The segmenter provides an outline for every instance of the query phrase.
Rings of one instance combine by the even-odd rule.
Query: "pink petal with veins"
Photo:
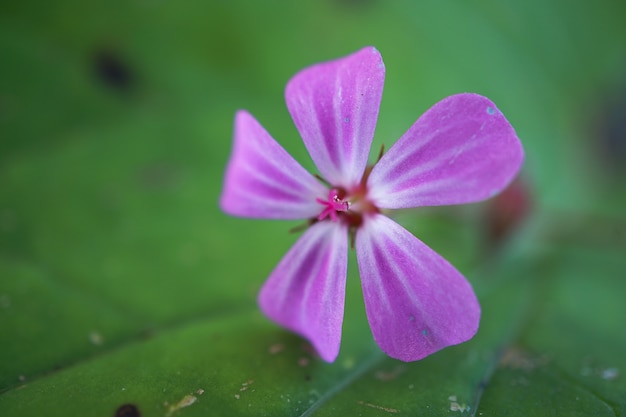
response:
[[[384,82],[385,68],[379,52],[374,47],[368,47],[346,57],[312,66],[303,70],[294,76],[287,85],[285,94],[287,106],[309,152],[321,175],[334,186],[351,187],[358,183],[365,169],[378,115]]]
[[[220,200],[220,207],[228,214],[245,217],[273,219],[305,219],[318,216],[321,207],[315,198],[326,198],[328,190],[285,151],[247,111],[239,111],[236,115],[233,149],[226,171],[223,190]]]
[[[380,208],[394,209],[426,206],[460,204],[479,201],[493,196],[506,187],[519,171],[524,158],[522,146],[513,128],[492,102],[486,98],[475,94],[458,94],[447,98],[437,103],[418,119],[415,123],[382,158],[375,166],[368,180],[371,200]]]
[[[416,361],[443,348],[469,340],[477,332],[480,315],[480,307],[472,288],[466,279],[444,259],[395,222],[379,213],[365,219],[363,227],[356,232],[356,250],[367,315],[376,343],[391,357],[405,361]]]
[[[325,221],[313,224],[299,239],[279,263],[263,286],[259,295],[259,305],[264,314],[279,324],[307,338],[325,361],[332,362],[338,355],[341,338],[347,269],[348,240],[347,227],[340,223]]]

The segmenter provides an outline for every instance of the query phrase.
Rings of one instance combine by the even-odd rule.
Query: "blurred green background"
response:
[[[209,415],[326,416],[348,415],[613,416],[626,414],[626,174],[626,3],[621,1],[531,0],[384,1],[380,0],[260,1],[26,1],[0,4],[0,416],[205,416]],[[335,364],[322,363],[302,340],[267,321],[257,310],[255,296],[262,282],[297,237],[287,231],[296,224],[228,218],[217,207],[223,172],[230,150],[234,111],[245,107],[307,168],[313,168],[284,105],[283,88],[294,72],[314,63],[343,56],[368,45],[377,46],[386,62],[387,76],[374,147],[389,146],[432,104],[450,94],[471,91],[491,97],[515,127],[528,154],[523,173],[514,188],[493,201],[466,207],[424,209],[399,213],[396,219],[459,268],[473,282],[483,307],[482,327],[474,340],[408,365],[388,358],[374,345],[364,314],[354,254],[351,258],[342,350]]]

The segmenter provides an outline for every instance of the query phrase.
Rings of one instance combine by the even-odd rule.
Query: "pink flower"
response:
[[[370,46],[346,57],[303,69],[288,82],[285,95],[288,109],[323,180],[310,174],[281,147],[248,112],[240,111],[236,115],[233,150],[227,169],[220,205],[230,215],[268,219],[305,219],[310,225],[276,267],[262,288],[259,297],[260,308],[272,320],[308,339],[325,361],[333,362],[338,355],[341,338],[350,236],[354,242],[368,319],[375,341],[389,356],[405,361],[418,360],[445,347],[469,340],[477,332],[480,316],[480,306],[470,284],[454,267],[385,214],[391,209],[469,203],[489,198],[505,188],[518,172],[523,160],[523,150],[513,128],[492,102],[477,94],[458,94],[442,100],[426,112],[373,167],[367,165],[384,84],[385,68],[379,51]]]

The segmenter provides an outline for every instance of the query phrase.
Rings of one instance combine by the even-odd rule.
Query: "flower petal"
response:
[[[474,94],[459,94],[447,98],[436,104],[423,115],[417,121],[380,160],[375,166],[368,180],[371,200],[379,207],[391,209],[476,202],[493,196],[506,187],[519,171],[523,160],[523,150],[514,130],[501,112],[487,98]]]
[[[350,188],[357,184],[365,169],[378,115],[384,81],[385,70],[381,55],[374,47],[368,47],[346,57],[312,66],[301,71],[290,80],[286,88],[286,102],[291,115],[315,164],[323,177],[334,186]]]
[[[328,190],[284,150],[248,112],[240,111],[236,113],[233,149],[226,171],[224,186],[220,201],[221,209],[232,215],[246,217],[276,219],[302,219],[315,217],[324,209],[315,199],[327,197]]]
[[[399,225],[385,216],[377,214],[365,220],[362,228],[357,231],[356,242],[357,257],[362,283],[367,316],[376,342],[388,356],[408,362],[421,359],[445,347],[469,340],[477,332],[480,315],[480,307],[470,284],[453,266]]]
[[[301,335],[310,341],[324,360],[330,362],[334,361],[338,354],[340,346],[344,306],[347,266],[348,240],[347,228],[344,224],[328,221],[323,221],[314,224],[306,231],[284,257],[272,273],[262,288],[258,299],[261,310],[270,318],[279,324]]]

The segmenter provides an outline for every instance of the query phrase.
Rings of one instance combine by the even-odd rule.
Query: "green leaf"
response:
[[[0,228],[0,416],[54,415],[113,416],[136,411],[142,416],[247,415],[253,416],[520,415],[622,415],[626,413],[626,305],[623,301],[626,239],[624,170],[607,168],[625,155],[607,151],[614,138],[606,135],[622,122],[601,118],[605,104],[618,102],[625,65],[624,5],[607,0],[597,4],[529,1],[419,2],[191,2],[38,2],[34,0],[0,5]],[[355,259],[351,258],[341,354],[333,365],[322,362],[305,341],[267,321],[257,309],[255,298],[261,283],[297,237],[286,232],[297,224],[228,218],[216,207],[231,140],[234,110],[246,107],[302,164],[314,170],[285,109],[281,93],[289,77],[306,65],[347,54],[369,43],[378,47],[386,61],[387,81],[374,147],[391,145],[425,109],[446,95],[471,90],[491,97],[513,123],[528,155],[522,179],[530,189],[531,215],[503,241],[488,242],[488,203],[471,207],[431,208],[393,214],[397,220],[458,267],[474,283],[483,309],[480,331],[472,341],[444,350],[416,363],[404,363],[386,357],[373,342],[365,316]]]

